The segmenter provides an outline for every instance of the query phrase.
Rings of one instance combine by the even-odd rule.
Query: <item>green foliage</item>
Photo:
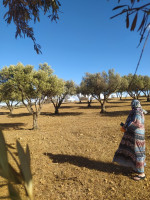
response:
[[[48,81],[51,86],[46,92],[47,97],[51,99],[52,98],[56,96],[61,96],[61,95],[64,91],[65,83],[63,79],[60,79],[56,76],[52,76]]]
[[[143,76],[143,92],[144,90],[147,91],[145,90],[150,90],[150,77],[148,76]]]
[[[15,86],[13,81],[11,80],[12,70],[12,65],[10,68],[6,67],[3,68],[0,72],[0,102],[2,102],[6,103],[7,106],[10,111],[10,115],[12,112],[12,111],[17,104],[21,101],[21,96],[19,92]]]
[[[118,91],[123,92],[127,91],[129,84],[128,80],[123,76],[122,78],[121,76],[121,81],[120,86],[118,90]]]
[[[143,81],[142,76],[134,75],[130,74],[127,76],[126,77],[128,81],[129,85],[127,89],[128,94],[133,98],[138,98],[144,86],[143,85]]]
[[[45,102],[47,95],[48,91],[51,90],[52,87],[51,82],[51,78],[53,81],[53,71],[50,66],[49,67],[47,63],[45,63],[42,65],[41,63],[38,71],[37,71],[32,68],[34,67],[30,65],[24,66],[20,63],[15,66],[15,68],[14,73],[12,78],[16,86],[20,92],[22,97],[22,101],[23,103],[31,114],[33,115],[33,129],[37,129],[38,128],[37,123],[37,118],[41,111],[42,107]]]
[[[127,75],[126,75],[122,77],[121,78],[121,82],[120,86],[117,91],[119,93],[128,92],[129,95],[133,98],[138,98],[140,95],[142,91],[147,98],[150,94],[150,78],[149,76],[135,75],[129,74]]]
[[[76,94],[80,94],[81,92],[81,87],[78,85],[76,85]]]
[[[93,89],[87,86],[90,85],[90,78],[91,74],[90,73],[86,73],[84,77],[83,77],[81,82],[80,85],[80,92],[84,95],[91,95],[92,93],[91,89]]]
[[[66,81],[65,84],[65,88],[64,95],[74,95],[76,92],[76,87],[74,81],[70,80],[72,81]]]
[[[61,79],[56,79],[55,86],[56,87],[52,87],[56,90],[54,90],[53,95],[50,96],[50,98],[54,106],[55,110],[55,114],[58,114],[58,110],[60,107],[63,101],[67,95],[71,95],[76,94],[76,87],[75,83],[71,80],[72,81],[64,81]]]
[[[146,76],[143,76],[143,87],[142,91],[147,98],[148,102],[149,101],[150,95],[150,77]]]
[[[57,78],[53,75],[53,71],[51,68],[47,63],[41,64],[40,63],[39,70],[37,71],[33,69],[35,68],[31,65],[26,65],[25,67],[22,63],[18,63],[16,66],[12,65],[3,69],[2,68],[1,77],[1,85],[4,92],[1,94],[5,95],[1,96],[3,100],[10,100],[14,99],[16,102],[19,98],[33,116],[33,129],[37,129],[37,118],[41,111],[42,107],[45,102],[46,98],[50,92],[50,91],[54,91],[54,80]],[[10,85],[11,86],[7,88],[13,91],[12,92],[8,94],[7,93],[3,88]]]
[[[113,69],[112,69],[108,71],[108,75],[104,70],[102,73],[93,73],[95,74],[86,73],[86,74],[83,78],[80,86],[81,86],[82,95],[83,94],[92,95],[92,97],[96,99],[100,102],[102,110],[101,112],[105,112],[104,105],[110,95],[114,92],[116,92],[120,85],[121,78],[119,74],[115,74]]]
[[[129,84],[129,83],[126,77],[124,76],[122,77],[121,78],[120,85],[117,90],[116,93],[121,96],[119,97],[121,98],[124,92],[127,92]]]
[[[23,196],[26,195],[26,199],[34,200],[33,199],[33,191],[32,176],[30,166],[30,154],[28,144],[26,148],[26,153],[23,149],[19,141],[16,142],[17,148],[17,152],[14,153],[9,150],[11,149],[15,149],[10,145],[6,144],[4,136],[1,130],[0,133],[0,176],[4,178],[7,186],[8,186],[8,188],[9,198],[13,200],[25,200],[25,197]],[[15,168],[13,167],[12,166],[8,158],[8,153],[10,154],[11,158],[16,164]],[[24,188],[24,194],[23,193],[22,195],[22,191],[19,190],[18,184]],[[16,153],[18,156],[19,160],[15,157]],[[6,198],[4,197],[0,197],[1,198]]]
[[[109,95],[116,91],[120,84],[120,82],[121,78],[119,74],[114,74],[114,70],[112,69],[113,70],[109,70],[108,74],[104,71],[101,73],[89,74],[91,73],[86,73],[85,77],[83,77],[81,84],[81,89],[83,94],[87,94],[88,95],[90,94],[95,98],[100,101],[101,101],[101,96],[99,95],[103,94],[104,98],[108,99]]]

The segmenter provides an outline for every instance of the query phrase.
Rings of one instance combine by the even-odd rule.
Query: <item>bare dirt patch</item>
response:
[[[109,101],[106,106],[107,112],[106,114],[100,114],[100,106],[98,102],[93,102],[92,107],[87,109],[87,103],[64,103],[60,109],[60,115],[54,115],[54,110],[52,104],[44,105],[42,112],[38,120],[39,130],[35,131],[31,130],[32,126],[32,116],[28,114],[27,110],[24,108],[15,109],[13,114],[11,117],[7,115],[7,109],[0,109],[0,127],[3,131],[7,143],[14,143],[17,138],[24,148],[28,142],[31,153],[31,166],[33,175],[34,187],[34,196],[35,200],[109,200],[113,199],[120,200],[146,200],[150,199],[150,191],[149,189],[150,183],[150,104],[144,99],[141,100],[142,107],[149,112],[145,117],[146,139],[146,159],[147,167],[145,168],[146,178],[147,179],[137,182],[131,179],[132,175],[129,169],[120,166],[111,162],[120,142],[123,133],[120,130],[120,122],[124,122],[129,114],[131,100],[121,101],[117,99]],[[6,188],[0,187],[0,195],[6,193]]]

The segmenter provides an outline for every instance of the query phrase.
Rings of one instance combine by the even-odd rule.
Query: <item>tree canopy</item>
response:
[[[55,114],[58,114],[59,113],[59,109],[62,103],[66,97],[68,95],[72,95],[76,94],[76,87],[74,81],[70,80],[72,81],[64,81],[61,79],[57,79],[57,83],[54,85],[57,87],[52,87],[55,89],[52,91],[55,91],[55,93],[53,93],[53,97],[51,94],[50,98],[54,106],[55,110]]]
[[[85,77],[83,77],[81,84],[82,90],[85,95],[86,91],[88,95],[91,94],[93,98],[94,98],[100,102],[101,106],[101,111],[102,113],[106,112],[105,108],[105,104],[109,97],[112,93],[116,92],[120,85],[121,78],[119,74],[115,74],[114,71],[114,69],[110,69],[107,74],[104,70],[102,73],[96,73],[92,74],[90,73],[86,73]]]
[[[22,101],[23,105],[27,108],[30,114],[32,114],[33,118],[33,129],[37,129],[38,127],[37,123],[37,119],[41,111],[42,107],[45,102],[47,95],[50,90],[53,90],[53,87],[51,83],[53,80],[53,71],[47,63],[41,64],[40,65],[38,71],[34,70],[34,66],[30,65],[28,65],[24,66],[21,62],[16,65],[10,65],[9,67],[5,67],[0,74],[2,78],[3,81],[0,86],[2,89],[5,85],[8,86],[8,83],[11,89],[9,89],[9,96],[8,94],[3,92],[5,94],[1,97],[4,98],[1,100],[13,100],[17,102],[18,98]]]

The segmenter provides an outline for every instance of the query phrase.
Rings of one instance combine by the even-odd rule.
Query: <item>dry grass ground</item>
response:
[[[34,196],[35,200],[113,200],[111,199],[120,200],[146,200],[150,199],[150,104],[144,99],[141,100],[141,104],[145,110],[149,111],[149,114],[145,116],[146,140],[146,157],[147,167],[145,168],[146,176],[145,180],[137,182],[131,179],[132,174],[131,174],[129,169],[117,165],[111,162],[122,137],[122,133],[120,130],[120,122],[124,122],[129,114],[131,100],[121,101],[117,99],[112,99],[106,104],[107,114],[99,114],[100,108],[99,103],[95,102],[92,103],[92,106],[89,110],[86,103],[64,103],[60,110],[60,114],[55,116],[52,104],[44,105],[42,112],[38,120],[39,130],[35,131],[31,130],[32,126],[32,116],[30,116],[25,108],[15,109],[13,115],[9,118],[7,109],[0,109],[0,128],[3,130],[5,138],[8,143],[14,143],[17,138],[25,148],[28,142],[31,152],[32,169],[34,185]],[[0,195],[4,195],[6,188],[0,187]]]

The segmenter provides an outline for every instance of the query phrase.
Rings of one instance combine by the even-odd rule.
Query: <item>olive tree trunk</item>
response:
[[[37,113],[33,113],[33,130],[37,130],[38,128],[38,114]]]
[[[105,113],[106,112],[105,101],[102,103],[101,104],[101,109],[100,113]]]

